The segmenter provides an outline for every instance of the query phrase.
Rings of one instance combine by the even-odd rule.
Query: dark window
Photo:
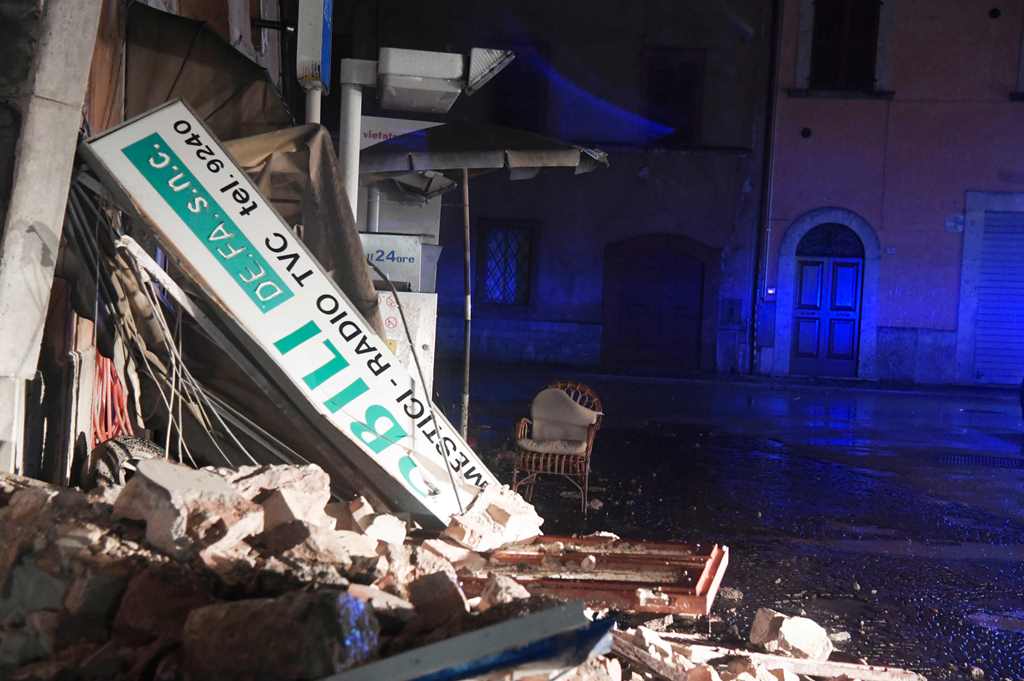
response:
[[[700,49],[664,48],[647,48],[645,55],[647,83],[646,100],[646,116],[653,121],[673,128],[675,132],[657,141],[657,146],[670,147],[697,145],[700,140],[700,134],[705,66],[705,51]]]
[[[831,257],[864,258],[864,247],[858,235],[847,226],[835,223],[824,223],[813,228],[799,242],[796,253],[798,256],[815,257]]]
[[[814,89],[855,90],[875,90],[875,71],[881,1],[877,0],[815,0],[810,86]]]
[[[484,230],[480,245],[480,257],[478,264],[477,288],[484,302],[498,304],[523,305],[529,302],[529,296],[531,246],[531,231],[529,227],[515,226],[511,227],[499,226],[489,226]]]

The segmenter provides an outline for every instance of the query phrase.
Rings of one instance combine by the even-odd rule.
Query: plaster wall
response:
[[[1024,192],[1024,174],[1019,161],[1024,153],[1024,129],[1019,124],[1023,104],[1009,98],[1018,87],[1024,1],[999,2],[1000,17],[990,17],[990,6],[947,0],[892,0],[894,17],[883,55],[891,98],[795,96],[790,90],[796,78],[800,3],[786,1],[778,75],[771,202],[764,287],[782,290],[793,282],[779,280],[779,247],[796,218],[808,211],[833,205],[858,213],[871,225],[881,244],[876,375],[880,378],[921,382],[944,382],[956,379],[947,355],[955,350],[959,307],[965,196],[968,191]],[[768,350],[759,370],[771,371],[772,356],[777,370],[780,347]]]
[[[524,306],[488,306],[476,301],[473,312],[474,356],[483,360],[597,364],[599,359],[604,291],[603,261],[606,246],[633,236],[678,233],[718,253],[705,267],[716,280],[718,296],[704,307],[702,366],[710,370],[745,371],[750,365],[749,332],[757,218],[761,193],[762,147],[768,76],[770,5],[756,0],[739,0],[728,7],[706,0],[636,3],[617,0],[565,4],[528,0],[511,5],[441,1],[424,7],[385,0],[377,3],[377,42],[420,49],[464,51],[473,46],[511,47],[530,66],[544,74],[544,86],[526,95],[500,87],[501,75],[472,98],[461,97],[448,117],[500,122],[508,107],[542,110],[531,122],[539,131],[577,144],[598,146],[609,153],[611,168],[583,176],[549,173],[529,181],[511,182],[500,173],[474,180],[471,195],[474,230],[505,221],[533,225],[534,255],[530,302]],[[441,240],[444,249],[439,266],[439,354],[462,354],[462,234],[460,198],[454,193],[444,199]],[[703,86],[694,129],[676,129],[673,120],[658,117],[647,104],[656,85],[647,78],[654,55],[692,55],[702,67]],[[372,57],[372,47],[363,39],[361,57]]]

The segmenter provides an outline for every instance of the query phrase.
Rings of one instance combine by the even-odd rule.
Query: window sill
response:
[[[839,90],[817,89],[803,89],[791,88],[786,90],[787,95],[792,98],[840,99],[844,100],[857,99],[884,100],[892,100],[894,97],[894,91],[877,90]]]

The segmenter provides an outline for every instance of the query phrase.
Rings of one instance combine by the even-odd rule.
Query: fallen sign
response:
[[[159,241],[210,301],[220,316],[239,329],[247,350],[258,352],[259,364],[273,367],[282,384],[336,437],[338,448],[352,466],[371,479],[399,509],[442,526],[485,487],[499,482],[439,411],[431,408],[430,396],[398,360],[209,131],[185,103],[175,100],[88,141],[82,148],[87,160],[115,195],[152,228]]]
[[[729,547],[715,545],[707,547],[675,542],[640,542],[620,539],[612,535],[594,535],[579,537],[548,535],[486,554],[488,572],[512,577],[532,593],[566,599],[581,599],[593,608],[603,608],[642,613],[705,616],[709,613],[729,561]],[[486,581],[486,574],[476,574],[462,578],[468,594],[477,595]]]

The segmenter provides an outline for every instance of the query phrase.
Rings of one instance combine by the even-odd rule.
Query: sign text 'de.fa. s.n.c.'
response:
[[[156,231],[156,235],[207,295],[226,311],[263,352],[276,364],[305,399],[362,453],[357,465],[369,475],[384,473],[397,482],[410,513],[428,511],[444,523],[486,485],[498,482],[437,408],[432,419],[428,395],[373,330],[188,107],[173,101],[88,142],[88,158],[101,166],[101,174],[114,181]]]

